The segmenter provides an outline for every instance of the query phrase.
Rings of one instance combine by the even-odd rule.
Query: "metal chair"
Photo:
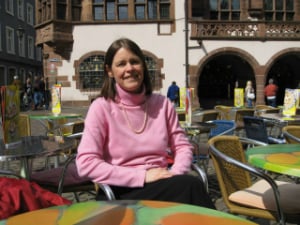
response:
[[[64,193],[72,192],[74,195],[77,202],[80,201],[79,197],[78,192],[88,192],[95,195],[96,185],[88,178],[80,177],[77,172],[77,168],[75,162],[77,146],[78,146],[84,127],[84,121],[79,121],[81,122],[74,123],[72,129],[72,134],[64,138],[72,138],[76,140],[76,146],[74,150],[73,148],[62,165],[56,168],[51,168],[36,172],[31,174],[31,181],[38,183],[42,187],[51,191],[55,192],[60,195]]]
[[[214,108],[215,110],[219,112],[218,120],[219,119],[225,120],[229,120],[233,119],[231,117],[231,112],[233,108],[234,107],[222,105],[216,105]]]
[[[250,116],[247,116],[243,117],[245,127],[246,137],[251,139],[266,143],[267,144],[283,144],[285,143],[285,139],[280,138],[276,138],[268,135],[268,132],[265,123],[264,119],[258,117]]]
[[[299,195],[300,188],[292,183],[275,181],[265,173],[252,167],[247,164],[241,139],[237,136],[228,136],[226,135],[214,137],[209,140],[210,153],[220,187],[223,200],[230,213],[243,215],[251,217],[262,218],[270,220],[275,220],[281,224],[285,224],[286,221],[293,223],[299,223],[300,219],[300,213],[299,204],[295,203],[294,197]],[[256,142],[245,138],[243,141],[252,144],[257,144]],[[252,183],[253,178],[252,175],[258,178],[257,182]]]
[[[254,116],[255,110],[253,109],[246,109],[242,108],[244,109],[237,109],[235,113],[235,118],[236,128],[235,130],[237,135],[242,135],[239,133],[243,131],[245,127],[243,118],[246,116]]]
[[[210,131],[209,138],[211,138],[215,136],[226,135],[233,135],[236,127],[236,123],[234,121],[230,120],[212,120],[211,123],[215,124],[215,127],[211,128]]]
[[[287,143],[291,144],[300,143],[300,126],[294,125],[288,125],[282,128],[282,133],[285,138]]]

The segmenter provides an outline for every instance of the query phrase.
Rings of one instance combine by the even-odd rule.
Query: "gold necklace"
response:
[[[129,119],[127,112],[122,103],[121,104],[122,111],[128,126],[129,126],[129,127],[134,133],[139,134],[143,132],[146,126],[147,121],[148,119],[148,115],[147,110],[148,106],[147,102],[145,102],[145,106],[144,119],[142,126],[139,130],[134,129]]]

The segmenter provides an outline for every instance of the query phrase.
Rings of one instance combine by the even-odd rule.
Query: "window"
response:
[[[14,35],[14,30],[10,27],[6,27],[6,43],[7,53],[14,54],[15,54],[15,50]]]
[[[94,0],[93,3],[93,10],[94,20],[104,20],[104,4],[103,0]]]
[[[213,20],[240,20],[240,0],[209,0],[210,14],[209,18]]]
[[[290,21],[294,20],[294,13],[295,15],[294,8],[294,1],[292,0],[264,0],[265,20],[272,21]]]
[[[62,20],[66,20],[66,11],[67,7],[66,4],[66,0],[57,0],[57,5],[56,9],[57,11],[56,18]]]
[[[81,0],[72,0],[72,20],[75,21],[80,21],[81,17]]]
[[[79,71],[80,89],[84,91],[95,91],[99,90],[102,86],[104,79],[104,55],[92,55],[85,59],[80,63],[79,67]]]
[[[128,20],[128,5],[127,0],[118,0],[118,19],[121,20]]]
[[[51,19],[51,0],[38,0],[36,5],[37,9],[37,22],[38,24],[46,21]]]
[[[116,16],[115,18],[115,4],[114,0],[107,0],[106,7],[106,14],[107,18],[105,19],[110,20],[115,20]]]
[[[170,19],[170,9],[171,1],[169,0],[110,0],[93,0],[93,14],[94,20],[99,21],[112,21],[131,20],[129,21],[136,20],[149,20],[166,19]],[[134,11],[134,15],[130,14]]]
[[[29,36],[28,37],[28,58],[33,59],[34,59],[34,47],[35,49],[34,41],[33,37]]]
[[[152,57],[145,55],[145,59],[149,73],[150,78],[153,88],[156,89],[155,87],[159,86],[159,85],[161,81],[158,75],[157,67],[157,63],[156,62]]]
[[[27,16],[26,14],[27,18],[27,23],[33,26],[34,24],[34,18],[33,20],[34,16],[33,6],[31,4],[27,4]]]
[[[150,19],[148,20],[163,19],[170,19],[170,1],[168,0],[135,0],[135,17],[137,20]]]
[[[14,11],[13,2],[15,0],[5,0],[5,8],[7,13],[13,15],[14,15]]]
[[[19,19],[24,20],[24,0],[17,0],[17,15]]]
[[[41,62],[42,60],[42,55],[43,51],[41,47],[36,47],[36,60]]]
[[[24,57],[25,57],[25,37],[24,35],[19,37],[18,38],[18,48],[19,56]]]

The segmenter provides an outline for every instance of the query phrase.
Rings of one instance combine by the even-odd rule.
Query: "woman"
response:
[[[247,103],[247,107],[253,107],[253,102],[255,98],[254,88],[252,87],[252,83],[251,81],[247,81],[245,89],[245,98]]]
[[[214,208],[214,206],[203,187],[202,182],[197,177],[185,174],[189,171],[192,159],[192,147],[179,124],[176,112],[171,102],[164,96],[152,93],[152,86],[143,54],[140,48],[132,41],[128,39],[119,39],[112,43],[107,52],[105,59],[105,78],[100,97],[96,98],[92,103],[86,116],[84,132],[79,146],[76,162],[78,167],[78,171],[81,176],[87,176],[95,182],[109,184],[112,188],[118,199],[144,199],[179,202]],[[173,166],[168,170],[168,146],[172,150],[175,157]],[[101,199],[100,193],[96,199]]]

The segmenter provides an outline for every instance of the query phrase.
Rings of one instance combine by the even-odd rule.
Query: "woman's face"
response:
[[[116,53],[113,59],[112,65],[111,68],[106,68],[109,76],[114,78],[117,84],[118,83],[119,84],[121,88],[129,92],[131,92],[136,93],[142,91],[141,86],[143,82],[144,76],[143,70],[143,65],[142,61],[138,56],[134,54],[129,50],[124,48],[120,48]]]

